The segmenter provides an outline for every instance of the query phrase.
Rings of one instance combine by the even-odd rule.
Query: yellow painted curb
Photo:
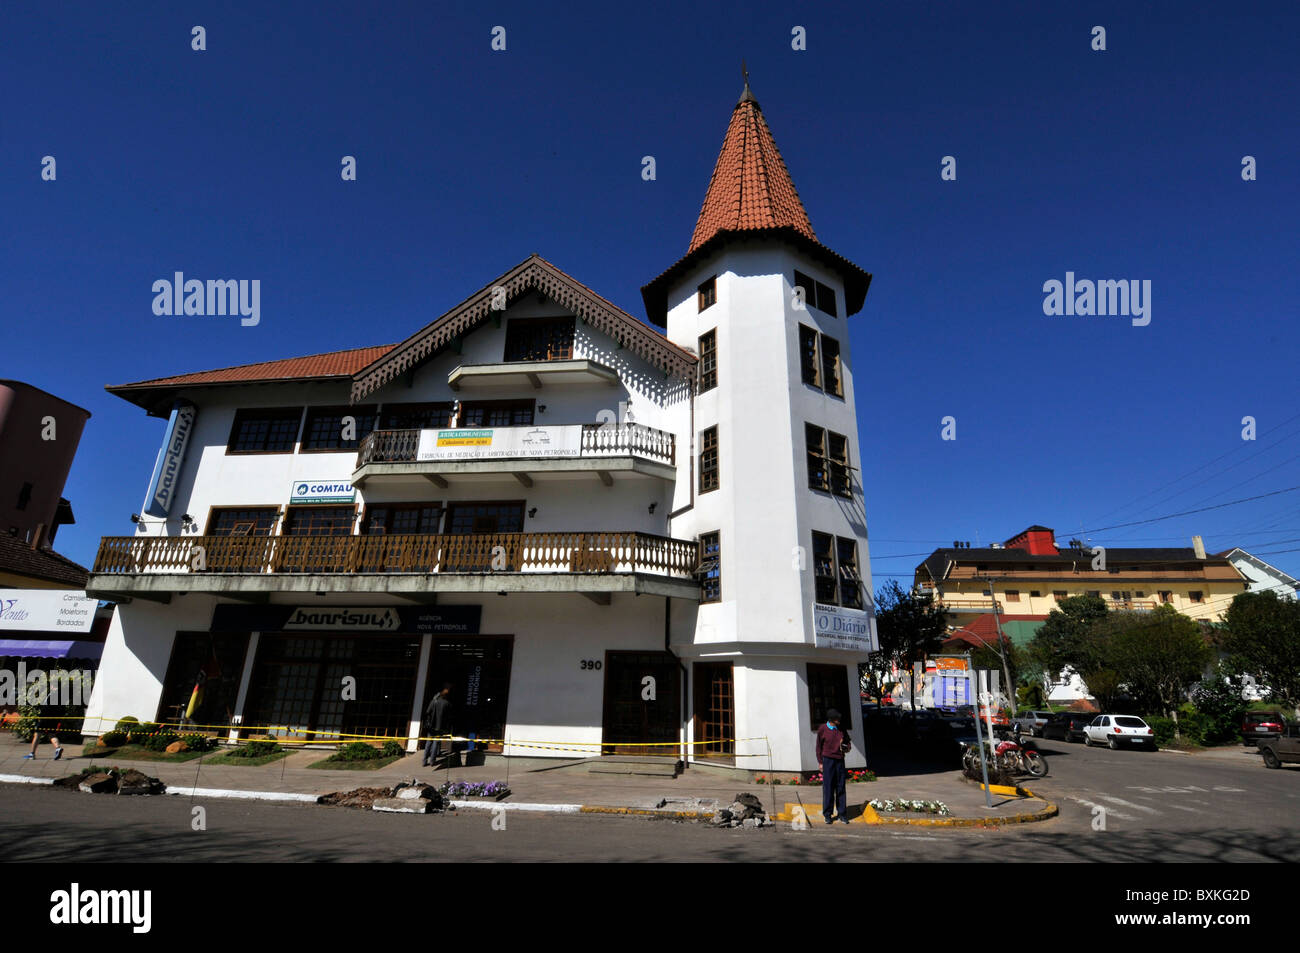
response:
[[[861,815],[852,819],[850,824],[895,825],[930,827],[989,827],[1042,821],[1058,815],[1059,810],[1056,805],[1025,791],[1026,796],[1043,801],[1045,807],[1035,812],[1024,812],[1009,816],[971,817],[946,817],[910,818],[883,816],[867,804],[863,804]],[[786,802],[784,811],[776,816],[775,820],[792,821],[800,805]],[[808,817],[810,824],[814,818]],[[998,793],[996,785],[993,792]],[[1015,789],[1003,788],[1010,791]]]

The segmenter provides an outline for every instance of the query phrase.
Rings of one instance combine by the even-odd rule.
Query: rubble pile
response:
[[[738,793],[730,806],[720,810],[714,816],[711,823],[716,827],[738,828],[756,828],[773,826],[774,822],[767,816],[757,796],[747,793]]]
[[[84,793],[134,795],[157,795],[165,793],[166,787],[159,779],[146,775],[136,769],[126,769],[110,768],[101,770],[97,769],[59,779],[54,782],[55,786],[78,790]]]
[[[344,792],[335,792],[319,797],[317,803],[327,805],[394,813],[431,813],[446,809],[446,803],[436,787],[415,779],[399,783],[394,787],[363,787]]]

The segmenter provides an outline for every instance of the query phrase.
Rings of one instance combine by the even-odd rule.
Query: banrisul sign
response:
[[[166,517],[173,505],[189,441],[193,432],[198,410],[192,403],[177,401],[170,415],[162,446],[159,452],[143,510],[153,516]]]
[[[272,605],[254,606],[222,604],[214,609],[211,631],[216,632],[316,632],[394,634],[478,634],[480,625],[481,605],[460,605],[417,607],[369,606],[300,606]]]
[[[400,628],[400,617],[396,608],[306,608],[300,607],[295,609],[290,617],[283,625],[284,631],[346,629],[353,630],[393,632]]]
[[[317,480],[305,480],[292,483],[290,500],[290,504],[309,503],[350,503],[355,501],[355,488],[346,480],[327,481]]]

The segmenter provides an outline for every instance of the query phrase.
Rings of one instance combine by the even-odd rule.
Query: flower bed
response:
[[[769,785],[791,785],[796,786],[803,785],[808,786],[815,785],[820,786],[823,782],[822,772],[818,771],[813,773],[806,778],[796,777],[786,780],[774,776],[770,778],[761,774],[755,778],[755,783]],[[866,783],[878,781],[877,777],[873,771],[861,769],[847,771],[846,783]]]
[[[443,783],[439,789],[439,793],[446,799],[474,797],[486,797],[500,800],[512,793],[504,781],[481,782],[449,781]]]

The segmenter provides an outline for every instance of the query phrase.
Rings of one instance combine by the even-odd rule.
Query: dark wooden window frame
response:
[[[357,508],[355,503],[345,503],[343,504],[294,504],[287,507],[283,521],[281,533],[285,536],[346,536],[353,535],[356,521]],[[295,525],[294,517],[308,510],[329,510],[341,512],[346,511],[349,515],[348,532],[317,533],[305,533],[293,532]]]
[[[697,289],[697,300],[698,312],[702,312],[716,303],[717,298],[716,289],[716,274],[699,285]]]
[[[845,665],[824,664],[808,662],[805,673],[807,686],[811,729],[815,730],[825,723],[825,713],[831,708],[837,709],[841,716],[840,727],[851,732],[853,728],[853,705],[850,700],[847,669]]]
[[[441,501],[417,501],[413,502],[377,502],[368,505],[361,523],[361,535],[391,535],[391,525],[393,514],[400,512],[421,512],[425,510],[435,510],[437,515],[434,527],[422,534],[418,529],[413,533],[404,533],[398,535],[431,535],[440,533],[442,522],[446,515],[447,510]],[[385,520],[383,525],[376,527],[373,522],[375,512],[384,512]]]
[[[715,491],[720,488],[720,454],[718,436],[718,426],[714,425],[701,431],[699,483],[699,494]]]
[[[355,452],[363,438],[375,429],[378,418],[378,408],[375,404],[362,406],[308,406],[302,428],[299,452],[305,454],[310,453]],[[339,421],[337,438],[332,445],[318,444],[310,446],[309,442],[314,440],[312,432],[313,422],[327,418],[339,417]],[[352,416],[356,419],[355,437],[349,441],[343,441],[341,417]]]
[[[804,288],[804,303],[807,308],[813,308],[832,317],[838,317],[837,297],[834,289],[827,285],[795,269],[792,287]]]
[[[205,535],[210,536],[237,535],[253,535],[252,532],[240,533],[235,531],[235,526],[230,533],[225,533],[218,530],[218,524],[223,516],[228,513],[253,514],[252,520],[254,529],[262,516],[270,516],[270,522],[266,535],[273,535],[281,515],[281,508],[277,505],[265,506],[232,506],[210,507],[206,526]],[[244,519],[240,523],[248,521]]]
[[[461,402],[456,415],[456,428],[472,427],[474,428],[487,427],[530,426],[534,424],[536,416],[536,400],[530,399],[479,400]],[[506,424],[480,423],[468,423],[465,418],[470,410],[484,410],[488,412],[495,410],[503,410],[512,412],[521,410],[528,409],[527,421],[520,423],[512,421]]]
[[[840,537],[814,530],[812,534],[812,568],[814,575],[814,598],[819,603],[858,609],[863,608],[861,561],[856,539],[852,537]],[[845,587],[853,586],[855,596],[850,599],[845,597]],[[845,559],[845,549],[852,557],[850,561]]]
[[[716,328],[699,336],[699,365],[700,373],[699,392],[703,393],[718,386]]]
[[[291,407],[261,408],[244,408],[236,411],[226,446],[226,455],[275,454],[290,454],[294,453],[301,435],[305,409],[303,406]],[[236,438],[242,425],[255,420],[273,420],[286,421],[295,415],[297,421],[290,445],[285,449],[270,450],[262,448],[234,449]]]
[[[804,384],[821,389],[821,368],[819,334],[815,329],[800,323],[799,328],[799,354],[802,380]]]
[[[573,358],[576,339],[576,318],[570,314],[549,317],[513,318],[507,321],[503,354],[505,363],[569,360]]]
[[[716,603],[722,601],[721,594],[722,585],[720,531],[701,533],[699,538],[700,554],[700,567],[701,603]],[[712,555],[707,554],[711,545],[714,551]]]

